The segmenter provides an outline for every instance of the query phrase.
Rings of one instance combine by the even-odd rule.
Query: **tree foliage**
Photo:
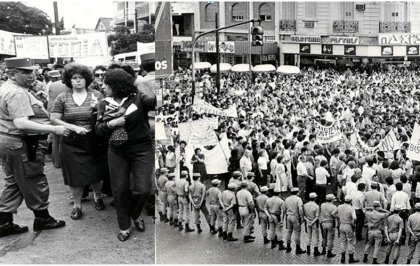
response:
[[[114,28],[114,34],[110,34],[108,37],[108,44],[111,49],[111,56],[122,53],[133,52],[137,50],[137,42],[141,42],[146,43],[155,41],[155,31],[153,25],[146,25],[141,32],[137,33],[130,33],[130,29],[126,27],[122,26],[118,26]]]
[[[43,11],[37,8],[33,7],[29,7],[20,2],[0,2],[0,30],[37,35],[42,35],[51,34],[53,25],[48,15]]]

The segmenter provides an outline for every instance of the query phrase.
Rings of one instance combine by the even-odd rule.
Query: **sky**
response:
[[[75,23],[77,27],[82,28],[94,29],[99,17],[113,17],[113,1],[109,0],[57,0],[58,6],[58,11],[59,19],[64,18],[65,29],[70,29]],[[54,15],[53,0],[25,0],[27,1],[20,1],[28,6],[32,6],[44,11],[48,14],[52,22],[54,22]]]

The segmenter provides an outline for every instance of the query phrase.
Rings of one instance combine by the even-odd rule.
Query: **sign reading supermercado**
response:
[[[420,44],[420,34],[404,33],[390,33],[388,34],[378,34],[378,43],[381,44],[405,44],[409,45]]]
[[[99,57],[106,57],[108,49],[106,35],[103,31],[102,33],[94,33],[74,35],[66,35],[48,36],[50,58],[59,57],[72,57],[76,58]]]
[[[291,41],[297,43],[321,43],[321,36],[306,36],[296,35],[292,35],[291,37]]]

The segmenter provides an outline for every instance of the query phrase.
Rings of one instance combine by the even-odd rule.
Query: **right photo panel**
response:
[[[193,2],[156,2],[156,51],[155,55],[157,108],[155,117],[156,251],[157,264],[420,264],[420,184],[420,91],[420,2],[387,1],[365,2],[262,2],[197,1]]]

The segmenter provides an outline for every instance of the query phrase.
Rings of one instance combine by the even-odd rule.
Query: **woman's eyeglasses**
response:
[[[95,77],[103,77],[105,75],[103,74],[95,74]]]

